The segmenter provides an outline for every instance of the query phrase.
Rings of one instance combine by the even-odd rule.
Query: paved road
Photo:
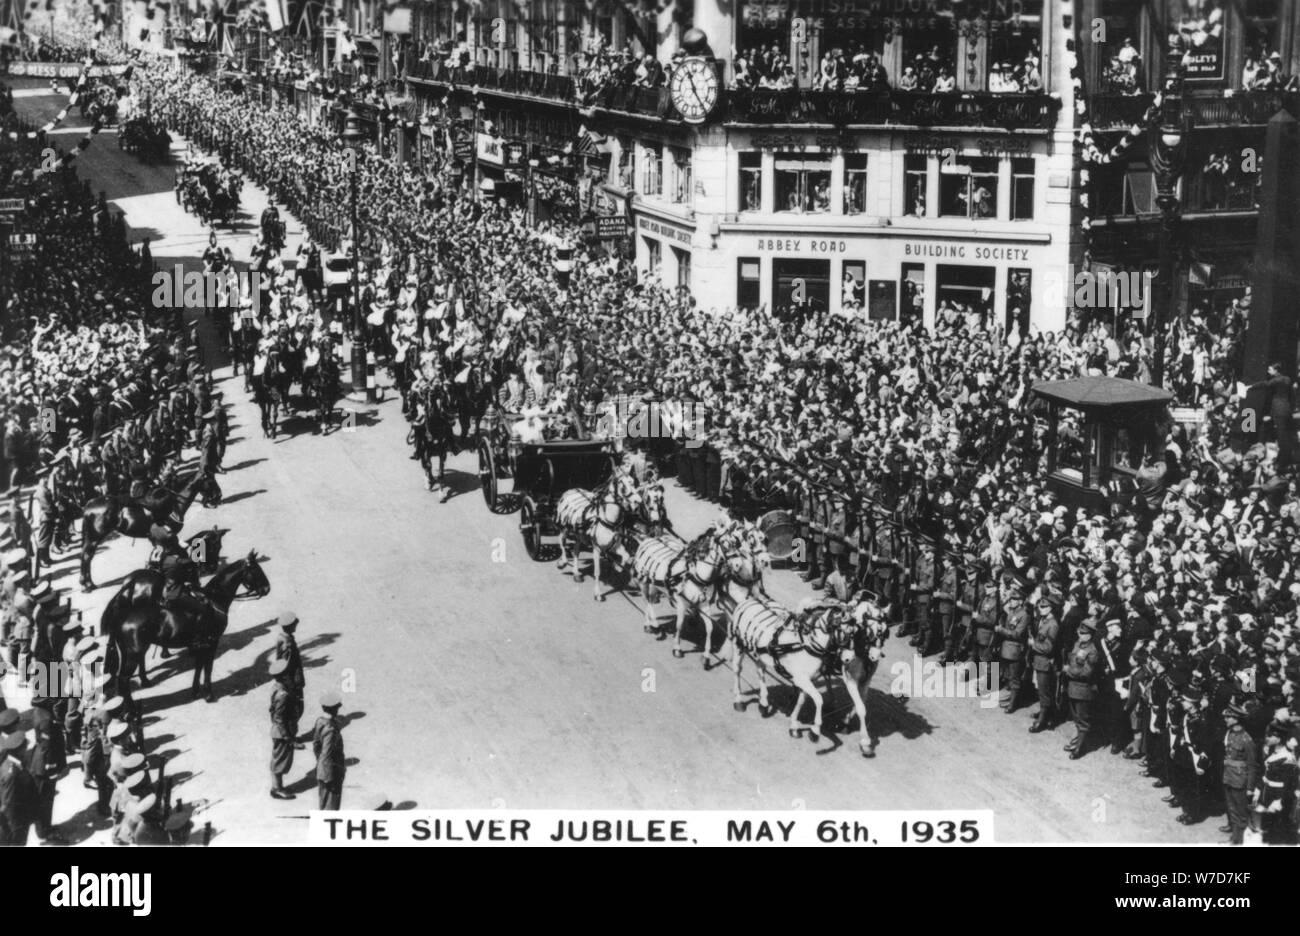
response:
[[[268,663],[276,614],[297,610],[308,678],[308,725],[318,712],[314,700],[328,688],[344,687],[349,768],[344,806],[377,791],[418,807],[850,809],[993,808],[999,841],[1211,841],[1216,821],[1184,829],[1132,764],[1101,752],[1071,763],[1061,749],[1072,728],[1029,737],[1027,711],[1008,717],[971,699],[891,699],[889,665],[913,659],[903,641],[894,639],[871,694],[880,740],[876,760],[860,759],[853,739],[790,740],[783,719],[732,712],[729,670],[702,671],[697,653],[674,661],[667,645],[643,634],[635,603],[618,595],[601,604],[547,563],[530,562],[519,540],[516,515],[490,515],[479,495],[472,454],[450,460],[457,495],[444,504],[428,493],[404,443],[406,428],[395,400],[357,409],[354,429],[321,437],[303,420],[274,442],[261,438],[256,409],[224,366],[215,371],[233,414],[223,506],[193,513],[187,531],[214,524],[229,529],[225,554],[262,553],[274,588],[268,599],[236,605],[214,674],[218,702],[190,702],[183,656],[162,664],[163,679],[144,693],[152,750],[167,756],[168,772],[185,779],[177,795],[205,805],[198,820],[212,822],[216,842],[302,842],[312,802],[310,751],[301,752],[290,779],[300,799],[284,803],[269,799]],[[141,166],[106,131],[82,158],[79,169],[123,209],[136,236],[152,236],[155,259],[194,262],[206,238],[200,224],[175,206],[171,170]],[[119,541],[102,550],[94,569],[102,586],[144,562],[146,546]],[[64,784],[56,815],[94,842],[106,834],[86,826],[88,796],[74,776]],[[672,484],[669,510],[684,533],[699,531],[717,512]],[[777,572],[770,588],[792,605],[806,590],[787,572]],[[58,109],[53,96],[20,97],[19,108],[43,117]],[[112,588],[75,598],[95,621]],[[251,239],[246,231],[222,239],[244,258]],[[266,201],[249,185],[246,210],[255,218]],[[66,562],[58,585],[75,587],[75,573]],[[837,688],[827,709],[843,709],[847,696]],[[301,234],[290,220],[290,248]]]

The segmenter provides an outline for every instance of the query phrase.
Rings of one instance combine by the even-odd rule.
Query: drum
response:
[[[793,554],[797,525],[794,515],[787,510],[772,510],[760,517],[756,524],[765,537],[767,550],[773,560],[786,560]]]

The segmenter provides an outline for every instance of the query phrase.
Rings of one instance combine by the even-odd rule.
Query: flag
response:
[[[275,33],[285,29],[289,20],[287,5],[287,0],[263,0],[265,5],[269,32]]]
[[[357,53],[357,47],[351,36],[351,30],[345,25],[339,29],[336,42],[336,63],[350,61]]]

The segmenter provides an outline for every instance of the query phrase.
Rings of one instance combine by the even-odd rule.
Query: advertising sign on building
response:
[[[1171,21],[1177,34],[1181,38],[1185,52],[1184,60],[1185,76],[1187,80],[1219,81],[1225,78],[1225,55],[1226,4],[1220,0],[1171,0]]]
[[[477,137],[477,159],[481,162],[498,166],[504,166],[504,146],[502,140],[485,133],[479,133]]]

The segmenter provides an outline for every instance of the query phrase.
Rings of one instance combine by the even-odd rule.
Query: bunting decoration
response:
[[[22,133],[14,131],[8,131],[6,135],[7,139],[14,141],[21,139],[35,140],[41,134],[50,132],[60,125],[66,117],[70,109],[76,106],[82,90],[89,78],[89,72],[94,62],[93,57],[86,60],[81,74],[75,84],[72,92],[66,104],[52,119],[39,129]]]
[[[38,177],[43,174],[56,172],[69,165],[83,152],[90,146],[95,136],[99,134],[105,125],[103,121],[97,118],[87,132],[71,152],[67,153],[55,162],[49,169],[37,168],[32,170],[33,178]],[[116,91],[119,98],[126,96],[126,85],[130,79],[140,54],[137,49],[120,79],[122,83]],[[92,58],[89,64],[94,64]],[[78,87],[82,84],[79,80]]]

